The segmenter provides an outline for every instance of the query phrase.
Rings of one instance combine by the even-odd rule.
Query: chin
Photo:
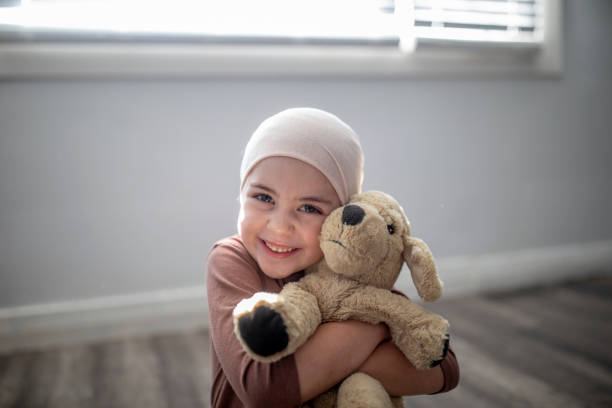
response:
[[[265,275],[273,279],[283,279],[291,275],[301,269],[294,270],[296,267],[293,265],[275,265],[274,263],[270,263],[263,266],[260,263],[260,267]]]

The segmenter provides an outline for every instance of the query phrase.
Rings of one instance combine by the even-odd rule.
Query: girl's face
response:
[[[241,208],[238,223],[239,232],[248,251],[266,275],[275,279],[281,279],[306,268],[320,261],[323,256],[319,244],[319,236],[322,224],[326,216],[334,209],[340,206],[340,201],[331,184],[321,172],[312,166],[296,159],[285,157],[271,157],[263,160],[255,166],[246,179],[240,198]]]

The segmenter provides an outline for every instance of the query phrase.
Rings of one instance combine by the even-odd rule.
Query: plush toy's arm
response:
[[[279,294],[261,293],[254,294],[251,298],[241,301],[234,310],[234,327],[236,335],[249,355],[258,361],[273,362],[291,354],[307,340],[321,323],[321,316],[316,297],[303,289],[296,282],[285,285]]]
[[[395,294],[385,289],[367,286],[345,300],[342,306],[344,310],[351,311],[352,318],[372,323],[384,322],[389,328],[393,342],[411,362],[418,369],[425,369],[437,365],[445,357],[448,347],[448,322],[440,316],[425,309],[403,296]]]

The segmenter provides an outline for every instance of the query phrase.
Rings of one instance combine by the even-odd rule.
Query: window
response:
[[[171,1],[117,0],[0,0],[0,77],[59,77],[89,76],[114,77],[139,76],[407,76],[473,74],[558,74],[561,69],[561,0],[254,0],[216,1],[178,0]]]

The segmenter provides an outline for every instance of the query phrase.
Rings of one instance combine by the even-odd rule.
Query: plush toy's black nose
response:
[[[347,205],[343,210],[342,216],[342,220],[343,224],[348,225],[353,225],[351,226],[358,225],[362,221],[365,215],[365,211],[360,207],[356,205]]]

